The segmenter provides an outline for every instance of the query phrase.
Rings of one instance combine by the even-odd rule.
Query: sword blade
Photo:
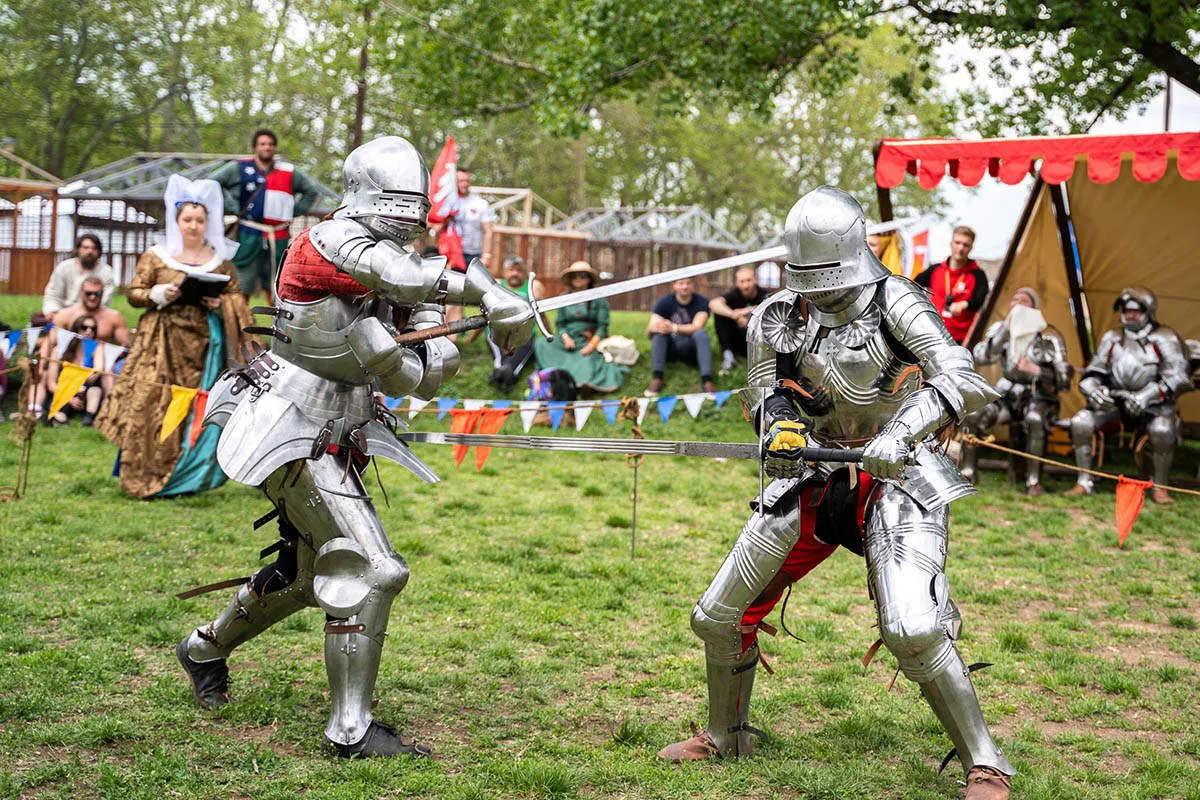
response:
[[[617,439],[600,438],[428,432],[401,432],[396,434],[401,441],[434,444],[497,447],[533,450],[658,455],[755,460],[760,459],[760,445],[756,443],[697,441]],[[811,447],[802,449],[800,456],[803,460],[848,463],[855,463],[861,460],[862,448],[848,449]]]
[[[638,290],[671,283],[680,279],[693,277],[747,264],[779,258],[786,255],[786,247],[777,246],[700,263],[654,274],[637,277],[576,292],[568,292],[536,303],[535,308],[540,313],[556,310],[568,306]]]

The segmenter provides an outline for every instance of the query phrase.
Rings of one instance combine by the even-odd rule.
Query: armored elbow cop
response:
[[[425,372],[421,359],[413,350],[398,346],[383,324],[376,318],[368,318],[357,321],[350,329],[347,335],[347,345],[362,366],[363,370],[376,378],[382,391],[389,396],[398,397],[409,394],[420,384]]]

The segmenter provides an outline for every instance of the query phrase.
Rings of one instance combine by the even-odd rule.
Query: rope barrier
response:
[[[961,438],[965,443],[978,446],[984,446],[999,451],[1048,464],[1063,467],[1094,476],[1119,482],[1123,476],[1082,468],[1057,460],[1034,455],[1018,450],[1000,445],[989,439],[982,439],[972,434],[963,433]],[[1200,496],[1200,491],[1152,483],[1150,487],[1195,496]]]

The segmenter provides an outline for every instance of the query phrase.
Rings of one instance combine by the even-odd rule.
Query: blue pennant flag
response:
[[[386,408],[390,410],[398,409],[403,402],[404,398],[396,398],[388,397],[385,402]]]
[[[492,401],[492,408],[497,409],[509,409],[512,405],[512,401],[508,400],[501,400],[500,399]]]
[[[733,391],[729,390],[724,391],[719,391],[714,394],[715,402],[718,408],[722,407],[725,402],[733,395]]]
[[[678,396],[669,396],[658,398],[657,406],[660,417],[665,424],[668,420],[678,400]]]
[[[23,334],[22,330],[18,329],[7,333],[7,337],[9,345],[8,349],[9,354],[14,351],[17,344]]]
[[[553,430],[557,431],[565,414],[569,402],[563,401],[546,401],[548,413]]]
[[[619,401],[615,400],[603,401],[600,405],[605,417],[610,425],[614,425],[617,419],[620,405]]]
[[[449,411],[457,405],[459,401],[453,398],[438,398],[437,403],[437,407],[439,412],[438,416],[438,420],[443,419]]]
[[[83,352],[84,356],[82,366],[92,368],[96,367],[94,356],[97,348],[100,342],[94,339],[81,339]]]

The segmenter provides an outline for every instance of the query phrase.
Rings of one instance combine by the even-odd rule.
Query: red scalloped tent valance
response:
[[[929,190],[938,185],[947,172],[965,186],[975,186],[986,172],[1007,184],[1016,184],[1034,172],[1034,161],[1041,160],[1040,176],[1047,184],[1060,184],[1071,178],[1078,161],[1086,161],[1088,177],[1095,183],[1110,183],[1118,178],[1123,157],[1131,153],[1133,174],[1136,180],[1147,183],[1159,180],[1166,173],[1169,152],[1176,151],[1178,172],[1185,180],[1200,180],[1200,132],[1110,136],[1074,136],[976,140],[932,139],[886,139],[881,142],[876,167],[876,184],[882,188],[894,188],[903,182],[906,173],[917,176],[921,187]]]

